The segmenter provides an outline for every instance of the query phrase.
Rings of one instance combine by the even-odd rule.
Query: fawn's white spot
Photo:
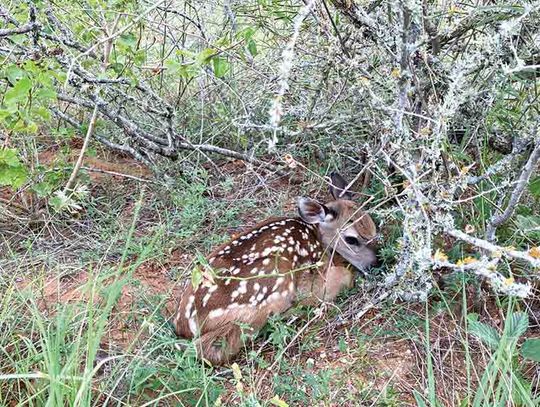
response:
[[[207,292],[203,298],[202,305],[204,307],[206,307],[207,304],[212,295],[212,294],[213,293],[209,292],[208,293]]]
[[[215,258],[216,257],[211,257],[209,260],[209,264],[212,264],[214,262]]]
[[[256,293],[257,292],[259,291],[261,286],[260,285],[260,284],[256,282],[253,287],[253,289]]]
[[[285,279],[282,277],[278,277],[276,280],[276,281],[272,289],[272,291],[274,291],[283,283]]]
[[[274,292],[268,297],[268,301],[276,300],[280,298],[281,294],[278,292]]]
[[[197,326],[196,322],[194,318],[190,318],[188,321],[188,325],[191,332],[194,337],[197,333]]]
[[[219,308],[214,310],[213,310],[209,312],[208,317],[209,318],[211,319],[220,317],[220,316],[224,315],[225,311],[223,308]]]
[[[269,258],[265,258],[262,263],[264,266],[265,264],[265,266],[270,264],[270,260]]]
[[[225,285],[229,285],[231,283],[231,279],[229,278],[228,277],[225,281]]]
[[[259,268],[255,267],[251,269],[250,274],[256,274],[258,270],[258,269]]]
[[[292,246],[289,246],[287,249],[287,250],[289,253],[293,253],[294,249]]]
[[[191,309],[193,305],[195,298],[195,296],[191,294],[186,305],[185,316],[186,319],[190,318],[191,313]]]
[[[238,289],[239,293],[244,294],[247,292],[247,281],[245,280],[241,280],[243,281],[240,281]]]
[[[301,247],[299,251],[298,249],[298,254],[303,257],[309,256],[307,255],[309,254],[308,251],[304,248],[302,246],[302,249]]]

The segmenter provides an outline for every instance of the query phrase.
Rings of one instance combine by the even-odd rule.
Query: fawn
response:
[[[188,283],[183,293],[173,322],[177,335],[187,338],[196,338],[197,355],[216,365],[227,363],[242,347],[242,334],[255,334],[266,322],[271,315],[282,313],[296,304],[314,305],[321,301],[332,301],[343,289],[351,287],[354,281],[350,265],[364,272],[376,262],[375,243],[376,227],[371,217],[351,200],[353,194],[343,190],[347,184],[339,174],[333,173],[330,191],[334,200],[324,205],[310,198],[299,198],[298,203],[299,217],[274,218],[263,222],[213,251],[208,257],[206,267],[211,268],[213,277],[196,287]]]

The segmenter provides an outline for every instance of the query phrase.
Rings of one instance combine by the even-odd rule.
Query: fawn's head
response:
[[[377,234],[376,227],[371,217],[365,212],[360,209],[360,205],[352,201],[352,194],[345,190],[347,183],[338,173],[331,173],[332,184],[330,192],[334,200],[325,204],[320,203],[310,198],[300,198],[297,203],[300,216],[306,223],[317,225],[322,244],[332,252],[334,250],[350,263],[362,272],[375,264],[377,260],[376,256],[375,243]]]

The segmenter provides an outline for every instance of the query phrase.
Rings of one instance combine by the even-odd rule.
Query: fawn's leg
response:
[[[218,321],[214,320],[209,321],[205,332],[203,324],[203,333],[196,341],[197,351],[200,356],[208,360],[214,365],[219,365],[229,363],[234,356],[240,351],[243,345],[244,335],[255,336],[260,329],[265,325],[270,315],[282,313],[292,305],[293,293],[291,292],[286,296],[279,295],[270,296],[264,306],[255,306],[243,309],[233,319],[232,315],[225,315],[222,320]]]
[[[232,357],[240,351],[243,343],[242,338],[243,330],[239,324],[232,321],[225,324],[219,329],[212,330],[204,334],[199,338],[195,342],[197,349],[198,356],[207,360],[213,365],[220,365],[229,363]],[[248,328],[246,333],[250,334],[254,331]]]

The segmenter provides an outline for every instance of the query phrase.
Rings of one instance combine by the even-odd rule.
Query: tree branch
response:
[[[532,173],[535,169],[540,158],[540,137],[537,138],[535,146],[527,162],[523,168],[519,177],[517,184],[512,193],[509,201],[505,209],[502,214],[492,216],[487,227],[486,236],[488,241],[494,241],[497,228],[499,226],[505,222],[513,215],[515,208],[519,201],[528,183]],[[538,128],[534,131],[537,132]]]

